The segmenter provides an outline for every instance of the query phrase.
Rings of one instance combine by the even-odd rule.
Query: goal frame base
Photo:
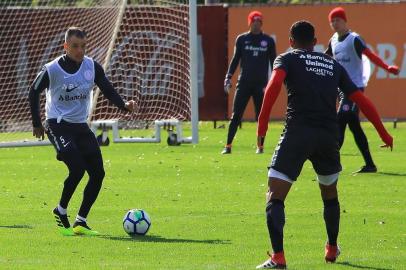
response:
[[[96,134],[98,129],[102,129],[102,141],[105,141],[108,137],[108,131],[111,127],[113,136],[113,143],[160,143],[162,134],[161,129],[167,129],[168,133],[168,145],[179,145],[182,143],[192,143],[192,137],[183,137],[182,122],[178,120],[174,119],[167,119],[163,120],[154,120],[154,128],[155,132],[153,137],[120,137],[118,124],[120,120],[102,120],[92,121],[90,125],[91,130]],[[172,135],[175,134],[175,136]]]

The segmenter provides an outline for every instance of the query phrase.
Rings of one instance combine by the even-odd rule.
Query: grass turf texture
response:
[[[226,136],[226,129],[213,129],[212,123],[202,123],[200,127],[200,141],[198,145],[167,146],[164,142],[160,144],[114,144],[102,148],[106,173],[103,188],[88,218],[90,226],[102,234],[98,237],[63,237],[58,233],[51,211],[57,204],[67,171],[63,163],[56,161],[53,147],[18,148],[0,149],[0,269],[252,269],[266,259],[266,250],[270,248],[264,213],[268,164],[282,128],[281,124],[272,124],[268,133],[264,155],[255,155],[255,124],[245,122],[237,134],[232,155],[220,155]],[[289,269],[406,269],[405,199],[406,195],[406,124],[399,124],[396,130],[388,123],[387,128],[395,138],[394,152],[377,147],[382,143],[371,125],[363,124],[369,140],[371,151],[378,168],[379,173],[351,175],[364,163],[349,131],[342,152],[343,171],[339,183],[341,210],[341,232],[339,238],[343,253],[335,265],[324,264],[324,245],[326,236],[322,214],[322,204],[317,183],[310,162],[305,163],[300,177],[291,190],[286,202],[285,252]],[[127,236],[122,227],[122,219],[127,210],[132,208],[143,208],[150,214],[152,226],[147,236],[134,238]],[[72,224],[77,213],[87,178],[77,188],[68,210]]]

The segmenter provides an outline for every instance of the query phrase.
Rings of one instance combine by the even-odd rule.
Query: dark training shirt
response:
[[[234,54],[228,70],[228,75],[233,75],[240,61],[241,68],[240,69],[239,81],[252,82],[265,84],[268,80],[269,67],[271,67],[276,56],[275,42],[274,42],[273,38],[268,35],[261,32],[260,34],[253,34],[249,32],[241,34],[237,37],[234,50]]]
[[[33,126],[38,128],[41,124],[40,109],[39,99],[40,101],[40,93],[49,87],[49,76],[45,66],[44,66],[30,87],[29,94],[29,99],[30,101]],[[106,76],[103,69],[100,64],[93,60],[95,69],[95,77],[94,81],[101,91],[105,97],[120,109],[125,110],[125,104],[120,95],[116,92],[114,88]],[[79,69],[81,65],[70,59],[67,55],[63,55],[59,60],[58,63],[62,68],[65,71],[70,74],[76,73]]]
[[[336,102],[338,94],[338,86],[347,96],[357,90],[356,85],[352,82],[344,68],[336,61],[332,58],[322,53],[306,51],[306,50],[297,49],[280,55],[275,59],[274,65],[274,69],[283,69],[286,73],[286,77],[284,82],[286,86],[288,98],[288,102],[286,120],[286,126],[299,125],[306,125],[316,127],[336,128],[337,119],[336,106]]]

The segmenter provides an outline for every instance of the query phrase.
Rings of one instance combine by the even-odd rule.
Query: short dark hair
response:
[[[312,43],[315,37],[315,31],[314,27],[310,22],[302,20],[303,21],[298,21],[293,24],[290,29],[290,35],[292,39],[293,39],[298,43],[302,45],[308,45]]]
[[[65,42],[67,42],[70,37],[75,36],[79,38],[86,38],[86,33],[82,28],[76,27],[69,27],[65,33]]]

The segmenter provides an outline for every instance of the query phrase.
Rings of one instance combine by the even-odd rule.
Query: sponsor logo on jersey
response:
[[[315,73],[317,75],[322,76],[326,76],[326,75],[330,76],[334,76],[333,70],[334,68],[334,64],[333,60],[323,56],[319,55],[306,54],[305,58],[306,58],[305,62],[306,66],[306,71]],[[301,57],[302,55],[299,57],[303,59],[305,57]]]
[[[259,51],[266,52],[267,50],[267,48],[260,47],[256,47],[251,45],[246,45],[244,49],[246,50],[253,51]]]
[[[85,94],[82,94],[78,95],[74,95],[72,96],[68,95],[62,96],[64,95],[60,95],[58,99],[60,101],[73,101],[78,100],[87,99],[88,96]]]

